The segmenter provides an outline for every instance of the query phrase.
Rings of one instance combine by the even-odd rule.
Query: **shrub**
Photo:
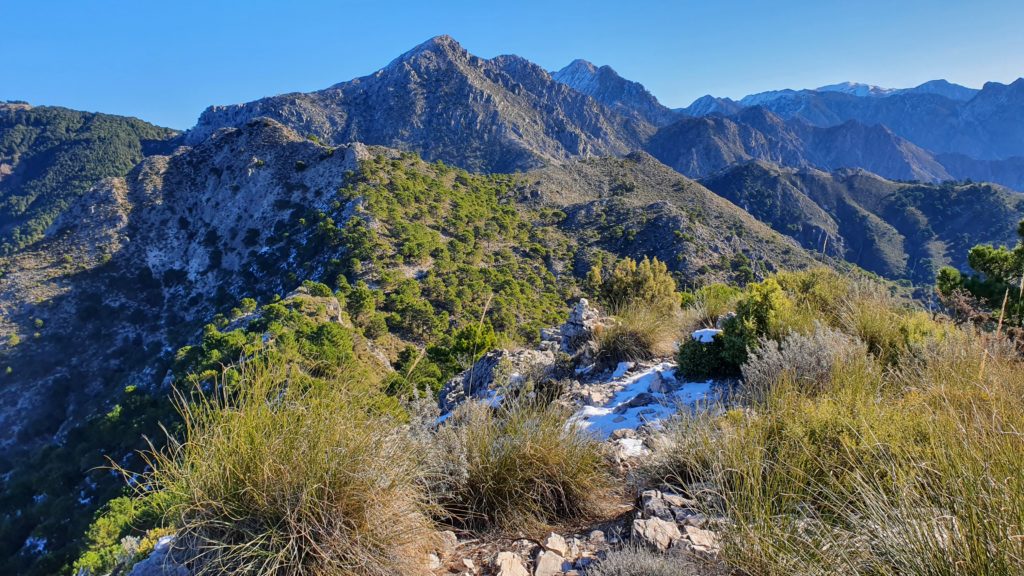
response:
[[[650,260],[646,257],[639,263],[630,258],[621,259],[608,271],[602,271],[600,264],[595,266],[588,275],[588,288],[597,295],[599,300],[612,309],[624,309],[630,306],[639,304],[674,309],[679,306],[680,298],[676,291],[676,283],[669,273],[665,264],[657,259]]]
[[[416,445],[386,419],[369,415],[366,399],[346,392],[346,382],[314,383],[294,367],[252,360],[242,368],[242,384],[233,395],[220,390],[205,394],[197,392],[195,404],[181,406],[185,432],[184,442],[170,440],[168,449],[149,453],[148,462],[153,471],[145,475],[139,491],[160,490],[169,497],[169,518],[178,528],[178,540],[189,566],[197,574],[309,574],[342,573],[381,575],[418,573],[416,567],[423,565],[433,537]]]
[[[734,375],[736,368],[726,361],[724,338],[720,335],[716,335],[711,342],[702,342],[687,336],[680,344],[677,356],[678,370],[681,375],[687,378],[702,380],[716,377]]]
[[[687,307],[697,312],[699,322],[708,327],[713,326],[718,319],[734,309],[742,291],[738,288],[725,284],[715,283],[700,288],[695,291]]]
[[[451,521],[474,529],[495,529],[499,531],[529,530],[559,521],[586,519],[604,511],[611,489],[611,482],[601,444],[568,423],[569,414],[564,407],[509,400],[496,410],[478,402],[462,405],[437,434],[437,457],[441,465],[436,488],[439,500]]]
[[[756,350],[751,352],[741,369],[743,377],[743,392],[746,397],[755,401],[763,401],[776,383],[785,376],[804,391],[811,392],[819,390],[830,380],[834,367],[866,355],[868,350],[861,342],[840,332],[818,324],[813,332],[807,336],[793,332],[780,343],[763,337]]]
[[[614,316],[615,323],[610,327],[601,331],[597,336],[597,359],[606,366],[622,361],[632,361],[645,360],[671,354],[676,340],[679,334],[679,317],[660,309],[646,305],[631,305]]]
[[[760,283],[749,285],[737,305],[736,315],[729,318],[724,322],[723,333],[716,336],[711,343],[703,343],[688,338],[681,343],[678,358],[680,373],[687,377],[696,378],[739,375],[740,368],[747,358],[748,351],[755,348],[762,337],[777,339],[784,334],[785,319],[789,317],[792,307],[792,303],[774,278],[769,278]]]
[[[700,573],[695,565],[680,555],[676,554],[661,554],[642,547],[626,547],[609,551],[605,557],[586,571],[587,576],[695,576]]]

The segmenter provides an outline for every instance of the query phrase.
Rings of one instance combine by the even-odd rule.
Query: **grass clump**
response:
[[[601,443],[581,433],[568,422],[569,413],[565,408],[552,404],[544,405],[524,400],[509,400],[496,410],[479,403],[463,404],[437,433],[438,460],[442,464],[439,473],[438,498],[450,520],[470,528],[508,532],[538,529],[560,522],[595,517],[605,509],[613,487]]]
[[[809,386],[792,370],[781,370],[768,387],[760,386],[750,407],[684,418],[671,426],[666,448],[646,472],[651,480],[677,483],[701,501],[707,513],[728,518],[722,531],[723,559],[745,574],[835,574],[894,575],[1014,574],[1024,565],[1024,479],[1018,471],[1024,456],[1020,433],[1024,428],[1024,366],[995,340],[970,332],[948,332],[943,339],[931,339],[895,366],[875,354],[858,353],[841,356],[825,378],[817,371],[815,385]]]
[[[344,381],[326,383],[308,378],[296,366],[255,360],[241,366],[239,385],[202,394],[181,405],[185,431],[183,441],[170,440],[167,448],[147,455],[152,471],[144,476],[143,491],[161,491],[169,501],[167,520],[178,527],[176,546],[194,574],[323,574],[382,575],[423,573],[433,536],[426,489],[422,483],[421,456],[409,436],[382,416],[369,413],[366,400],[347,392]]]
[[[614,324],[597,334],[597,358],[602,364],[613,365],[617,362],[647,360],[658,357],[671,355],[680,332],[680,320],[678,310],[641,304],[635,304],[626,307],[614,315]]]

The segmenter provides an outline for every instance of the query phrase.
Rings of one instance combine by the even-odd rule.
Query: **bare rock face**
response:
[[[195,127],[187,135],[188,143],[200,143],[222,127],[242,125],[259,116],[271,117],[303,134],[311,134],[328,143],[339,144],[356,141],[415,151],[430,161],[439,159],[471,170],[509,172],[576,156],[621,155],[638,148],[655,128],[641,118],[623,116],[588,96],[556,81],[542,68],[516,55],[483,59],[470,54],[449,36],[437,36],[405,53],[376,73],[315,92],[279,95],[244,104],[208,107]]]

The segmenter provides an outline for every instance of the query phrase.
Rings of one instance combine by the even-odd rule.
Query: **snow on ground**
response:
[[[703,329],[697,330],[692,333],[692,338],[702,343],[711,343],[715,335],[721,334],[723,330],[711,328],[707,328]]]
[[[712,381],[700,382],[678,382],[675,377],[675,364],[664,362],[623,378],[625,371],[615,380],[621,378],[621,382],[613,382],[618,389],[608,401],[602,404],[582,407],[573,416],[571,420],[584,430],[603,440],[616,430],[626,428],[635,429],[646,423],[657,423],[672,416],[682,407],[692,407],[701,401],[712,397]],[[618,368],[614,374],[620,374]]]

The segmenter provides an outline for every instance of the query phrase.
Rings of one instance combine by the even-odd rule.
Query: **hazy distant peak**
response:
[[[822,92],[835,92],[847,94],[860,97],[882,97],[891,95],[898,92],[898,90],[864,83],[850,82],[850,81],[818,87],[815,91]]]

